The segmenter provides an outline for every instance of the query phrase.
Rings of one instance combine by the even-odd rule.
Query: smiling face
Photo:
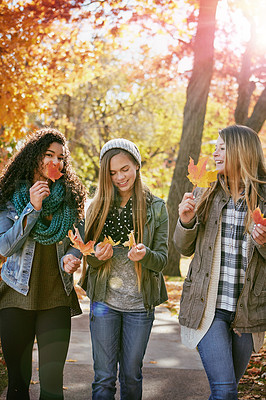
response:
[[[42,160],[39,168],[35,173],[34,178],[34,182],[38,181],[39,180],[46,181],[48,180],[46,168],[48,163],[51,161],[56,165],[59,163],[59,171],[63,171],[62,170],[64,166],[64,149],[63,145],[57,142],[52,142],[46,151]]]
[[[225,144],[223,140],[219,135],[216,144],[216,149],[213,154],[213,157],[216,164],[216,168],[220,174],[222,174],[224,173],[225,161],[226,149]]]
[[[119,193],[121,197],[130,197],[132,193],[132,189],[133,189],[136,177],[137,171],[140,167],[135,163],[134,163],[130,156],[128,156],[122,152],[113,156],[110,161],[110,173],[112,182],[118,189]]]

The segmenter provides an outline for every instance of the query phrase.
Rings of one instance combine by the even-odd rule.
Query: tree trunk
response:
[[[241,72],[240,70],[238,81],[239,86],[238,89],[238,96],[237,103],[235,111],[235,123],[248,126],[254,130],[258,133],[261,129],[265,121],[266,117],[266,86],[261,93],[253,109],[252,113],[250,117],[248,116],[251,100],[252,95],[256,88],[256,82],[249,80],[252,76],[252,58],[254,51],[254,45],[256,33],[256,27],[254,21],[249,17],[251,36],[245,52],[242,59]]]
[[[261,129],[266,119],[266,87],[265,87],[260,96],[257,102],[254,107],[253,111],[250,117],[247,121],[246,124],[248,126],[258,133]]]
[[[172,239],[178,217],[178,206],[185,192],[192,188],[187,178],[188,171],[187,170],[190,155],[197,163],[200,152],[207,102],[210,85],[213,69],[214,53],[215,17],[218,0],[201,0],[200,5],[197,32],[195,37],[194,50],[194,64],[191,78],[188,85],[186,104],[184,109],[183,126],[182,133],[178,155],[171,185],[167,204],[169,215],[169,253],[168,264],[164,272],[165,275],[176,276],[181,276],[179,267],[180,255],[176,250]]]
[[[245,124],[248,118],[248,113],[251,97],[256,87],[255,82],[249,80],[252,74],[251,68],[252,62],[251,60],[253,52],[255,31],[253,22],[250,19],[251,36],[250,40],[247,45],[246,49],[243,55],[242,60],[241,69],[238,78],[238,94],[237,103],[234,115],[236,124],[246,125]]]

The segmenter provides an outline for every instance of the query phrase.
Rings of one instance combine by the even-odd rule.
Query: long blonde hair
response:
[[[218,175],[218,180],[209,188],[204,191],[197,205],[197,214],[201,216],[204,223],[208,217],[208,213],[211,201],[217,188],[220,184],[226,193],[230,194],[236,202],[238,197],[239,189],[242,188],[245,190],[245,199],[248,208],[245,223],[247,232],[252,219],[251,213],[258,206],[259,190],[259,184],[266,184],[266,169],[265,160],[260,140],[256,132],[249,127],[238,125],[234,125],[223,129],[218,133],[225,143],[226,151],[224,169],[224,176]]]
[[[111,179],[110,170],[110,162],[112,157],[120,153],[124,153],[134,164],[139,165],[135,159],[131,154],[124,150],[117,148],[109,150],[105,153],[101,161],[98,186],[94,197],[87,211],[85,227],[85,241],[94,240],[97,242],[103,229],[109,210],[114,206],[116,198],[116,191]],[[136,172],[136,177],[133,190],[132,201],[133,222],[134,232],[137,232],[136,243],[142,243],[143,239],[144,226],[147,219],[147,201],[150,196],[151,198],[151,193],[147,186],[143,184],[139,167]],[[138,287],[140,290],[141,280],[141,265],[139,262],[135,262],[135,267],[138,283]],[[110,266],[110,262],[106,261],[99,269],[99,274],[101,273],[105,274],[109,272]],[[83,279],[86,272],[86,260],[83,261]]]

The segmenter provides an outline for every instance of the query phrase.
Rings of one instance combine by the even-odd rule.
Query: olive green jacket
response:
[[[141,290],[143,298],[143,302],[146,309],[149,310],[167,300],[167,293],[162,272],[163,268],[166,266],[168,255],[168,216],[165,204],[163,200],[152,195],[151,203],[147,204],[147,222],[144,228],[143,243],[146,247],[146,253],[144,257],[141,261],[142,271],[141,286]],[[104,302],[107,288],[108,274],[98,274],[99,267],[105,262],[99,260],[94,256],[88,256],[87,259],[88,266],[85,279],[82,285],[91,301]]]
[[[215,195],[209,210],[209,217],[205,225],[197,221],[192,228],[187,229],[178,221],[174,235],[174,240],[177,250],[182,254],[186,256],[194,255],[189,267],[188,273],[183,286],[183,290],[181,298],[179,319],[180,324],[189,328],[198,329],[205,309],[211,273],[213,262],[214,250],[222,210],[229,199],[225,192],[220,188]],[[248,264],[245,276],[245,282],[237,303],[235,318],[231,327],[236,329],[240,332],[261,332],[266,330],[266,245],[258,245],[248,233]],[[262,213],[266,214],[266,185],[261,186],[259,205]]]

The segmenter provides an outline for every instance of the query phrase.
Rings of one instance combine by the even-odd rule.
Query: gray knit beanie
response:
[[[126,139],[120,138],[116,138],[118,139],[113,139],[105,143],[101,150],[100,155],[100,164],[103,157],[106,152],[112,149],[122,149],[130,153],[135,159],[141,168],[141,156],[138,147],[132,142]]]

